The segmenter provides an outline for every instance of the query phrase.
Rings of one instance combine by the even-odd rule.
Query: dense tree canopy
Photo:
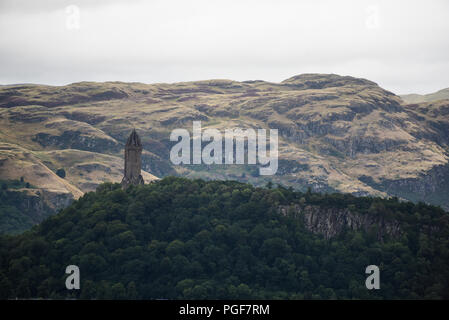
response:
[[[155,299],[218,299],[222,298],[239,299],[251,298],[264,299],[344,299],[449,298],[449,233],[448,214],[439,208],[425,205],[401,202],[396,199],[361,198],[339,194],[322,195],[309,192],[302,193],[281,187],[266,189],[236,182],[191,180],[169,177],[154,183],[122,190],[120,185],[107,183],[100,186],[97,191],[88,193],[60,213],[49,218],[29,231],[17,236],[4,236],[0,238],[0,298],[40,298]],[[404,233],[400,238],[379,240],[368,232],[343,232],[329,241],[307,230],[300,216],[280,215],[276,209],[279,205],[293,203],[326,207],[348,208],[358,214],[385,215],[386,219],[399,220]],[[365,286],[365,269],[370,264],[379,265],[381,274],[381,290],[367,290]],[[65,286],[65,267],[71,264],[79,266],[81,274],[81,290],[67,290]]]

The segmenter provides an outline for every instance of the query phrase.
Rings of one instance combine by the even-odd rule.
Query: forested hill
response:
[[[123,191],[118,184],[103,183],[95,192],[87,193],[67,208],[21,235],[0,237],[0,298],[81,298],[116,299],[120,298],[169,299],[264,298],[287,299],[340,299],[449,298],[449,215],[440,208],[390,199],[370,198],[339,194],[302,193],[283,188],[259,188],[238,182],[193,180],[169,177],[156,182]],[[79,266],[81,275],[81,289],[68,291],[65,287],[65,267],[72,264]],[[380,269],[380,290],[368,290],[365,286],[367,265],[377,265]]]

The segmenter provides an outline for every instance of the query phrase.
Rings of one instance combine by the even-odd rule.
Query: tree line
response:
[[[304,193],[281,187],[260,188],[233,181],[207,181],[168,177],[154,183],[122,190],[119,184],[104,183],[94,192],[89,192],[60,213],[49,218],[21,235],[0,237],[0,297],[4,299],[24,298],[81,299],[449,299],[449,214],[440,208],[420,203],[401,202],[397,198],[385,199],[337,194],[320,194],[309,191]],[[277,207],[288,204],[314,205],[326,208],[348,208],[356,214],[381,215],[399,222],[403,233],[398,239],[388,238],[380,240],[369,232],[347,230],[329,240],[307,230],[300,216],[278,214]],[[368,290],[365,286],[365,267],[373,264],[379,266],[381,275],[381,290]],[[67,276],[64,271],[67,265],[78,265],[81,275],[81,290],[67,290],[64,284]]]

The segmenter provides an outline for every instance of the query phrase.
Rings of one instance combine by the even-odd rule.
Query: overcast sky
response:
[[[332,73],[366,78],[395,93],[429,93],[449,86],[449,0],[402,1],[398,0],[378,1],[349,0],[345,1],[231,0],[153,0],[147,1],[113,0],[109,1],[73,0],[0,0],[0,84],[25,83],[36,83],[61,85],[81,81],[134,81],[148,83],[216,79],[250,80],[257,79],[278,82],[300,73]]]

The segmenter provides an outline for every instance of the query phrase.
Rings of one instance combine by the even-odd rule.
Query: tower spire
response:
[[[133,130],[128,138],[125,146],[124,159],[124,176],[121,183],[124,190],[130,185],[135,185],[144,184],[143,178],[141,174],[141,160],[142,146],[140,138],[137,133],[135,129]]]

